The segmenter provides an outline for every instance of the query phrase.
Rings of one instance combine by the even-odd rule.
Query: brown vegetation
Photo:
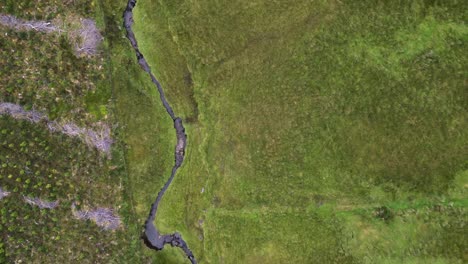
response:
[[[59,201],[49,201],[43,200],[37,197],[32,197],[24,196],[23,198],[26,203],[39,207],[41,209],[52,209],[56,208],[59,204]]]
[[[46,21],[25,20],[16,18],[15,16],[9,15],[0,14],[0,24],[7,27],[12,28],[16,30],[23,31],[33,30],[41,32],[49,33],[57,31],[59,31],[59,28],[55,25],[50,22]]]
[[[69,40],[73,46],[76,56],[88,55],[90,56],[98,54],[98,48],[103,38],[98,29],[94,20],[73,16],[69,16],[64,19],[58,18],[54,19],[54,21],[28,20],[19,19],[11,15],[0,14],[0,25],[20,31],[26,31],[33,30],[46,33],[56,33],[61,34],[63,31],[68,36]]]
[[[72,212],[75,218],[82,220],[91,220],[101,227],[105,230],[115,230],[121,228],[121,222],[120,217],[115,215],[112,209],[104,208],[100,207],[94,210],[77,210],[75,205],[73,202],[72,207]]]
[[[27,120],[34,123],[44,121],[50,131],[63,133],[71,137],[78,137],[89,146],[94,147],[100,151],[110,155],[110,151],[112,143],[113,142],[110,136],[110,128],[105,124],[100,123],[95,126],[99,129],[96,130],[80,127],[73,123],[69,122],[60,123],[56,121],[49,120],[48,116],[33,110],[29,111],[23,110],[22,106],[6,102],[0,103],[0,115],[9,115],[16,119],[23,120]]]
[[[5,190],[3,190],[0,186],[0,200],[4,198],[5,197],[6,197],[11,193]]]

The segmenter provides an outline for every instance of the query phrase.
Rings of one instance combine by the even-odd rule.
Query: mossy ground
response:
[[[76,123],[82,127],[92,127],[92,123],[103,122],[112,127],[114,142],[112,153],[112,159],[81,141],[47,129],[45,122],[35,124],[22,120],[16,120],[8,116],[0,116],[0,186],[11,193],[0,201],[0,263],[139,263],[139,231],[133,218],[131,199],[126,187],[127,177],[122,145],[119,140],[119,131],[111,102],[112,89],[108,42],[104,43],[95,57],[77,57],[66,34],[47,34],[31,31],[19,32],[0,26],[0,101],[19,104],[28,110],[33,109],[47,115],[49,119]],[[25,1],[8,1],[0,3],[0,12],[26,19],[41,19],[52,20],[72,14],[96,20],[100,29],[105,32],[104,14],[95,1],[55,1]],[[115,231],[105,231],[90,221],[81,221],[74,218],[71,209],[72,202],[79,208],[109,207],[122,217],[122,228]],[[23,200],[23,196],[38,197],[47,201],[58,200],[60,205],[55,209],[39,209],[28,204]]]
[[[158,215],[157,225],[163,233],[181,232],[201,263],[460,263],[467,262],[465,232],[467,214],[467,162],[466,81],[468,73],[466,12],[462,1],[286,1],[140,1],[135,9],[135,32],[142,51],[165,88],[166,94],[176,113],[187,121],[188,147],[185,162],[163,200]],[[31,232],[59,234],[70,241],[83,238],[81,231],[92,236],[91,242],[82,239],[75,255],[64,256],[50,238],[41,246],[52,251],[59,257],[95,261],[182,263],[185,257],[180,250],[169,248],[161,252],[142,250],[139,235],[150,206],[169,174],[173,161],[175,138],[171,120],[167,115],[150,80],[138,66],[122,29],[122,11],[127,1],[102,0],[94,3],[92,10],[99,10],[98,23],[105,33],[104,77],[91,77],[97,92],[79,97],[66,96],[66,85],[57,84],[66,103],[61,108],[55,101],[24,101],[2,88],[2,99],[49,109],[55,115],[85,123],[103,118],[99,113],[104,104],[116,127],[115,137],[119,140],[112,161],[103,168],[105,175],[113,175],[103,182],[113,190],[122,184],[124,190],[111,201],[103,198],[102,203],[120,204],[127,228],[125,232],[101,235],[95,227],[78,222],[70,229],[68,224],[54,224],[53,218],[64,219],[66,212],[57,212],[39,219],[52,224],[34,227]],[[42,153],[41,141],[60,149],[72,156],[85,148],[75,141],[47,135],[37,143],[26,134],[27,144],[38,144],[36,152]],[[109,240],[125,243],[95,251],[95,243]],[[21,150],[22,142],[15,139],[2,148],[2,155],[17,155],[8,148],[10,143]],[[88,71],[71,57],[70,75]],[[79,161],[97,171],[91,151]],[[9,82],[14,89],[24,89],[33,95],[32,82],[26,85]],[[9,196],[0,202],[14,212],[17,205]],[[49,167],[69,169],[60,158]],[[69,114],[68,110],[76,107],[91,115]],[[19,122],[7,130],[20,131],[25,124]],[[53,46],[43,45],[45,55],[56,51]],[[46,133],[36,126],[27,133]],[[23,210],[13,216],[24,221]],[[27,50],[39,48],[26,41]],[[18,122],[5,118],[3,124]],[[2,68],[2,80],[9,77]],[[27,38],[36,38],[38,34],[29,33]],[[16,160],[27,162],[27,156]],[[61,40],[45,37],[50,42]],[[9,13],[18,13],[10,6]],[[37,69],[44,68],[39,60]],[[20,254],[31,251],[19,249]]]
[[[466,117],[467,28],[464,22],[466,15],[461,1],[260,1],[139,1],[135,11],[135,31],[142,51],[166,90],[167,97],[179,115],[191,121],[187,127],[189,143],[187,159],[162,203],[157,224],[164,232],[181,231],[202,262],[207,263],[373,263],[462,263],[467,257],[463,250],[467,246],[462,231],[466,217],[466,150],[463,146],[468,139]],[[173,264],[183,260],[182,252],[162,252],[155,255]],[[170,121],[160,109],[162,123],[169,125]],[[162,181],[153,187],[158,191]]]

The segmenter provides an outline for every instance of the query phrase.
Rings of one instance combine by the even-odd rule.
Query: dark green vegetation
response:
[[[13,14],[18,17],[26,19],[51,20],[59,16],[72,13],[84,17],[91,17],[95,16],[97,8],[96,8],[94,0],[43,0],[39,1],[29,0],[23,0],[19,1],[11,0],[3,0],[0,6],[0,13]]]
[[[168,100],[174,105],[174,110],[193,122],[187,128],[189,142],[186,163],[162,202],[157,225],[163,231],[180,230],[202,263],[402,263],[461,263],[467,259],[464,232],[466,217],[467,152],[464,146],[468,140],[466,116],[467,42],[466,12],[461,1],[285,1],[162,1],[140,1],[134,12],[136,23],[134,29],[142,51],[165,87]],[[147,134],[161,160],[149,164],[154,151],[139,142],[128,142],[133,149],[129,156],[129,165],[137,166],[139,174],[134,183],[167,178],[172,138],[167,130],[159,130],[156,135]],[[143,217],[146,212],[140,201],[148,203],[163,183],[162,179],[153,186],[144,185],[144,190],[154,190],[153,194],[135,193],[137,212]],[[155,117],[130,122],[145,124],[149,132],[154,124],[146,121],[159,118],[165,129],[171,124],[157,104]],[[157,255],[172,264],[183,261],[182,255],[176,252],[162,252]],[[145,83],[141,92],[157,101],[150,87]],[[182,219],[178,223],[168,219]]]
[[[103,261],[109,258],[108,253],[113,252],[113,259],[124,253],[119,253],[121,247],[127,246],[125,240],[118,239],[122,234],[103,232],[97,225],[79,221],[73,218],[71,212],[71,203],[75,202],[82,206],[103,206],[112,208],[121,204],[118,175],[109,171],[109,162],[101,154],[78,141],[59,134],[52,134],[45,128],[23,121],[17,121],[9,117],[0,117],[0,178],[1,186],[12,193],[0,201],[0,231],[2,242],[1,254],[6,254],[0,260],[9,262],[16,260],[41,263],[71,262],[76,261],[93,263]],[[40,209],[27,204],[23,200],[23,196],[36,197],[49,201],[60,200],[58,209]]]
[[[135,31],[141,49],[163,86],[175,112],[187,121],[188,147],[185,162],[161,203],[157,225],[162,234],[180,231],[201,263],[462,263],[468,261],[466,237],[468,168],[466,144],[468,140],[467,109],[468,38],[467,17],[463,1],[257,1],[192,1],[140,0],[135,11]],[[8,180],[8,192],[17,187],[19,192],[1,200],[2,221],[44,221],[49,225],[15,226],[12,235],[31,230],[51,238],[42,240],[29,235],[12,236],[16,239],[35,240],[39,246],[57,254],[40,253],[45,257],[77,259],[81,253],[82,262],[109,262],[140,263],[153,259],[159,263],[185,263],[184,253],[172,248],[156,253],[146,249],[141,257],[139,236],[150,205],[170,173],[175,139],[170,118],[166,114],[150,81],[137,64],[122,30],[121,14],[127,1],[102,0],[95,3],[98,21],[106,36],[102,78],[79,65],[95,64],[90,60],[73,58],[69,48],[23,43],[30,48],[60,51],[70,57],[58,61],[71,61],[70,72],[57,72],[53,77],[84,74],[97,87],[95,93],[86,92],[86,96],[68,96],[64,85],[56,85],[62,91],[56,96],[67,102],[63,107],[45,97],[32,99],[38,91],[32,88],[36,83],[9,85],[15,92],[5,92],[8,74],[20,74],[0,66],[2,99],[47,110],[53,116],[69,118],[82,123],[102,118],[108,98],[115,98],[109,112],[119,126],[115,136],[125,143],[116,148],[112,161],[103,160],[104,168],[95,165],[98,154],[88,149],[84,158],[75,154],[86,149],[76,141],[45,133],[40,127],[31,127],[18,141],[7,134],[29,125],[5,118],[1,122],[10,126],[0,142],[9,141],[0,154],[19,157],[6,168],[16,181]],[[69,211],[41,211],[21,203],[20,194],[38,194],[47,199],[60,198],[65,204],[77,198],[63,198],[68,183],[84,186],[82,179],[98,182],[117,193],[118,180],[124,185],[123,199],[112,199],[90,186],[84,194],[79,189],[71,192],[86,197],[96,196],[95,205],[121,206],[127,230],[114,234],[103,233],[90,223],[77,222],[69,217]],[[16,182],[21,172],[19,167],[30,159],[21,155],[21,147],[48,156],[47,146],[61,150],[94,173],[103,172],[109,178],[68,176],[51,180],[46,175],[37,179],[54,189],[40,191]],[[34,156],[31,160],[53,163],[49,166],[38,164],[40,173],[52,167],[65,173],[73,168],[61,158],[56,161]],[[22,248],[8,248],[10,256],[30,256],[30,251]],[[26,37],[38,37],[60,44],[60,37],[26,33]],[[2,29],[2,55],[15,46],[4,38]],[[71,243],[53,244],[52,236],[62,239],[84,239]],[[110,248],[97,253],[96,240]],[[83,114],[69,114],[68,109],[87,109]],[[14,63],[7,52],[0,61]],[[19,89],[31,99],[18,98]],[[64,186],[63,192],[57,184],[61,178]],[[113,171],[109,171],[110,164],[119,166]],[[17,14],[15,9],[0,12]],[[18,153],[9,149],[9,144],[18,149]],[[114,240],[119,246],[108,245]]]
[[[123,185],[127,178],[120,143],[115,143],[111,159],[75,138],[70,138],[57,132],[51,133],[44,122],[37,124],[15,120],[8,116],[0,116],[0,187],[12,193],[0,201],[0,263],[138,263],[138,232],[132,216],[130,201]],[[0,26],[0,101],[15,103],[48,115],[50,119],[76,123],[83,127],[92,128],[92,123],[101,122],[111,125],[116,122],[112,114],[110,72],[106,45],[101,46],[101,53],[95,57],[76,57],[66,34],[45,34],[32,31],[18,32]],[[102,11],[90,1],[25,1],[4,1],[0,5],[0,12],[28,19],[53,19],[60,16],[69,18],[70,13],[97,20],[98,26],[104,30]],[[90,221],[81,221],[73,218],[71,206],[74,201],[78,209],[111,208],[122,217],[123,225],[121,230],[105,231]],[[59,206],[55,209],[40,209],[25,203],[22,196],[37,197],[49,201],[59,200]],[[118,131],[114,130],[113,138],[118,138]],[[80,5],[78,9],[74,8],[75,4]],[[85,10],[95,10],[90,13]]]
[[[48,112],[51,118],[72,118],[78,123],[103,119],[107,113],[105,106],[110,97],[109,85],[105,83],[104,62],[101,57],[91,58],[77,58],[65,35],[39,33],[34,31],[20,32],[2,27],[0,28],[2,36],[0,40],[0,54],[2,58],[0,62],[0,79],[2,86],[0,93],[0,100],[20,104],[27,109],[33,108],[43,112]]]

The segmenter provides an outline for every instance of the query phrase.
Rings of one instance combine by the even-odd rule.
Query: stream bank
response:
[[[166,111],[173,121],[176,134],[177,142],[175,147],[174,156],[175,161],[169,178],[163,187],[159,192],[154,203],[152,205],[147,219],[145,223],[145,230],[142,238],[147,246],[158,251],[163,249],[166,244],[169,244],[174,247],[180,247],[184,252],[192,264],[197,263],[195,258],[192,252],[180,234],[176,232],[173,234],[165,235],[161,235],[154,224],[156,217],[158,206],[165,192],[172,182],[177,172],[184,160],[185,152],[187,141],[187,136],[185,133],[185,129],[181,118],[175,115],[169,103],[166,99],[164,92],[160,83],[153,74],[145,58],[138,48],[138,44],[134,33],[132,29],[133,19],[133,9],[136,5],[136,0],[129,0],[123,14],[124,26],[126,30],[126,35],[130,42],[135,52],[139,64],[144,71],[148,73],[153,83],[156,87],[160,96],[160,99]]]

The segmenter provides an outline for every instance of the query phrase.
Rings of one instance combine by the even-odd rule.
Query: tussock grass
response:
[[[465,246],[458,230],[466,212],[466,201],[458,198],[466,189],[460,180],[466,169],[466,110],[467,34],[462,4],[458,1],[269,1],[207,1],[197,2],[160,0],[156,2],[141,2],[135,10],[135,31],[142,51],[165,87],[168,100],[187,118],[196,115],[198,119],[187,128],[188,140],[187,161],[173,185],[174,191],[169,191],[161,208],[159,225],[162,230],[176,228],[182,232],[202,262],[211,263],[283,263],[291,259],[305,263],[382,263],[405,259],[418,263],[431,260],[447,263],[461,263],[467,257],[460,253]],[[445,200],[461,202],[461,207],[436,210],[416,206],[413,201],[424,200],[430,208]],[[177,253],[163,252],[154,258],[176,262]],[[134,161],[144,175],[155,175],[150,165]],[[376,208],[388,208],[390,217],[381,217]],[[169,138],[159,141],[155,139],[156,148],[164,149]],[[142,99],[154,95],[150,89],[143,89]],[[410,208],[425,218],[405,215]],[[144,149],[140,143],[131,141],[133,148]],[[266,211],[261,214],[244,214],[251,211]],[[191,81],[183,83],[188,71]],[[185,219],[180,224],[168,219]],[[278,215],[282,208],[291,208]]]

